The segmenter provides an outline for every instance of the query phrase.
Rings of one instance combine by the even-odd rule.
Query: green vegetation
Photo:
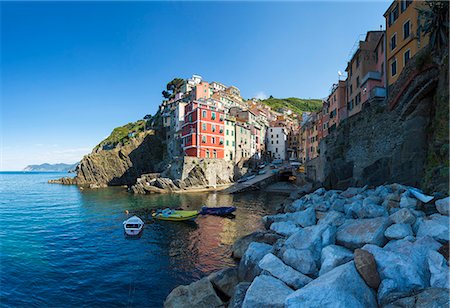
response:
[[[140,120],[136,122],[132,122],[120,127],[115,128],[110,135],[99,144],[96,148],[102,147],[104,149],[110,149],[114,147],[119,143],[126,144],[129,139],[133,137],[133,135],[144,131],[146,126],[147,121],[143,120]]]
[[[184,83],[184,79],[180,78],[174,78],[173,80],[169,82],[166,86],[166,90],[162,91],[162,94],[165,99],[170,99],[174,97],[176,93],[178,93],[181,89]]]
[[[442,51],[448,46],[449,40],[449,1],[426,1],[426,7],[417,9],[419,13],[419,39],[421,34],[425,35],[430,34],[429,43],[432,50],[438,54]]]
[[[289,109],[293,112],[300,115],[304,112],[309,112],[318,111],[322,109],[322,100],[318,99],[305,99],[290,97],[292,98],[285,98],[281,99],[279,98],[275,98],[271,97],[261,101],[266,105],[272,108],[274,111],[281,112],[285,109]]]

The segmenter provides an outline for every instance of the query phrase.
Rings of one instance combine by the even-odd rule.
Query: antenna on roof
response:
[[[339,69],[338,72],[338,80],[340,80],[340,79],[343,75],[343,74]]]
[[[380,25],[380,31],[382,31],[382,25]]]

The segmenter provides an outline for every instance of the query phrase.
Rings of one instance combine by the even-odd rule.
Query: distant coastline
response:
[[[74,164],[57,163],[59,164],[50,164],[46,163],[38,165],[29,165],[25,167],[22,171],[29,172],[66,172],[70,173],[75,172],[76,167],[79,163],[78,162]]]

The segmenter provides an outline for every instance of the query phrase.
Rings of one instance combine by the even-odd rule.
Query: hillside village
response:
[[[361,112],[366,104],[385,104],[389,95],[389,89],[395,82],[410,59],[427,45],[428,37],[419,35],[418,13],[417,8],[423,6],[423,2],[404,1],[394,1],[385,12],[386,30],[368,31],[363,40],[356,43],[351,57],[346,66],[346,77],[341,77],[331,87],[328,95],[317,111],[298,114],[288,108],[272,109],[260,99],[243,99],[238,88],[234,86],[227,86],[219,82],[206,82],[199,74],[187,79],[174,79],[168,86],[172,93],[165,92],[168,99],[164,100],[160,108],[166,133],[166,139],[168,158],[172,159],[181,156],[188,156],[202,158],[216,158],[236,162],[251,160],[293,160],[305,163],[319,156],[319,143],[338,127],[343,121]]]

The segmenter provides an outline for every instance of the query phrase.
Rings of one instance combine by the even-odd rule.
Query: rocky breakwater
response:
[[[193,157],[183,157],[179,159],[171,162],[161,174],[144,174],[136,180],[135,184],[131,186],[130,191],[141,194],[162,193],[179,192],[189,190],[219,189],[224,188],[233,183],[234,175],[234,163],[220,159],[201,159]]]
[[[425,203],[415,197],[425,200],[412,188],[397,184],[379,186],[373,189],[351,187],[344,191],[319,189],[284,205],[284,213],[263,217],[267,230],[254,233],[237,241],[232,249],[234,257],[240,258],[239,265],[213,274],[189,285],[178,287],[171,292],[164,303],[165,307],[382,307],[441,307],[449,305],[449,267],[448,262],[449,228],[449,198],[436,197]]]

